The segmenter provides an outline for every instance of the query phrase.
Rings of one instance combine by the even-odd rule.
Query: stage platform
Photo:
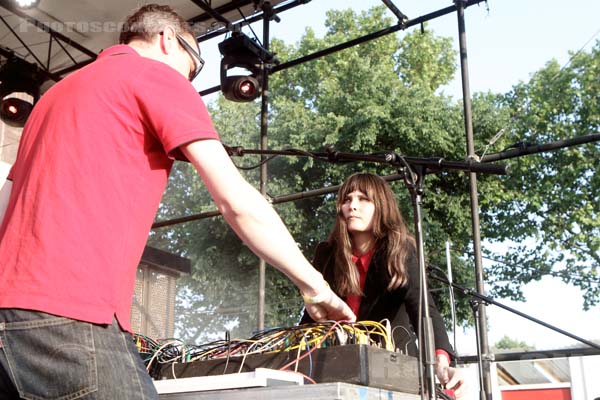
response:
[[[404,400],[420,400],[420,395],[404,393],[382,389],[337,382],[339,383],[324,383],[308,385],[290,385],[236,389],[170,394],[160,394],[160,400],[283,400]]]

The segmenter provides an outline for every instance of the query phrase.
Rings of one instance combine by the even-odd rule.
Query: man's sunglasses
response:
[[[195,68],[192,72],[191,70],[188,78],[192,82],[196,76],[200,73],[205,63],[205,62],[201,57],[199,53],[199,47],[197,51],[191,46],[178,34],[176,34],[176,37],[181,46],[188,52],[192,59],[194,63]]]
[[[192,59],[193,63],[194,63],[195,69],[189,73],[188,79],[191,81],[200,73],[205,63],[205,62],[201,57],[199,47],[197,51],[189,45],[179,34],[176,34],[176,37],[179,43],[188,53]],[[160,31],[158,35],[164,35],[164,31]]]

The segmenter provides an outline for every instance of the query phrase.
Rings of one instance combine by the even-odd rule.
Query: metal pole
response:
[[[405,21],[402,21],[395,25],[343,43],[338,44],[326,49],[320,50],[310,54],[272,67],[271,72],[276,72],[334,53],[384,36],[390,34],[403,30],[413,26],[418,26],[432,19],[452,13],[456,11],[456,6],[450,6],[445,8],[425,15],[420,17]],[[220,91],[220,84],[210,88],[204,89],[199,92],[203,96]],[[200,36],[197,40],[202,41],[214,37],[215,31],[209,34]],[[467,0],[466,7],[480,3],[487,0]],[[226,33],[226,29],[216,35]],[[250,18],[244,22],[254,21]]]
[[[447,271],[448,279],[450,283],[449,287],[450,305],[453,330],[453,347],[455,352],[458,353],[457,344],[457,328],[456,317],[455,302],[454,290],[451,284],[452,284],[453,280],[451,264],[451,258],[450,247],[451,243],[448,239],[446,242],[446,257]]]
[[[269,72],[263,63],[262,85],[261,108],[261,117],[260,146],[261,150],[266,150],[268,146],[267,142],[268,122],[268,82]],[[259,263],[258,301],[257,316],[257,328],[260,330],[264,329],[265,323],[265,294],[266,272],[266,263],[262,258]],[[269,38],[270,16],[265,12],[263,20],[263,46],[267,51],[269,48]],[[267,163],[265,162],[260,166],[260,193],[266,197],[267,171]],[[261,161],[264,161],[266,155],[261,155]]]
[[[474,147],[469,81],[467,49],[464,11],[466,0],[454,0],[457,7],[460,58],[464,114],[464,120],[466,136],[468,160],[476,160],[476,155]],[[473,244],[475,268],[476,288],[478,293],[484,294],[484,283],[482,263],[477,181],[477,173],[469,172],[472,226]],[[486,322],[487,324],[485,305],[480,302],[478,309],[479,321],[475,321],[478,326],[479,342],[481,346],[482,370],[482,387],[480,389],[480,398],[485,400],[492,399],[490,364],[491,358],[489,352],[487,329]]]
[[[422,204],[422,195],[420,187],[415,187],[412,194],[414,210],[415,233],[417,242],[417,248],[420,277],[421,304],[422,312],[421,328],[418,335],[420,352],[422,354],[425,371],[425,377],[422,389],[425,393],[425,397],[432,400],[436,399],[435,372],[436,357],[435,356],[435,347],[433,329],[433,325],[429,310],[428,287],[424,253],[424,243],[422,225],[422,216],[421,212]],[[425,178],[422,174],[419,180]],[[424,397],[422,392],[422,398]]]

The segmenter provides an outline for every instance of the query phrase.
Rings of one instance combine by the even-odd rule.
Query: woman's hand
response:
[[[466,385],[464,376],[461,370],[456,368],[450,367],[448,358],[444,355],[437,355],[436,358],[437,359],[435,372],[438,379],[444,389],[452,391],[456,399],[462,399],[466,394]]]

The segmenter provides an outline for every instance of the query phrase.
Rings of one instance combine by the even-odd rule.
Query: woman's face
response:
[[[341,207],[343,216],[345,219],[347,224],[347,228],[350,234],[372,232],[373,228],[373,219],[375,211],[375,204],[370,200],[366,194],[357,190],[348,194],[343,200],[342,207]]]

